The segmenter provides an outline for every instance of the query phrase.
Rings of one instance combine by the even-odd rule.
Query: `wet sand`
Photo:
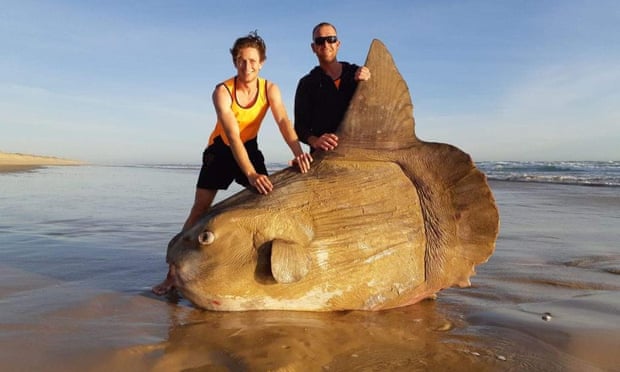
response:
[[[359,312],[317,313],[272,311],[236,313],[221,313],[198,310],[176,295],[160,298],[151,294],[149,288],[166,273],[161,251],[116,251],[105,254],[90,252],[87,246],[71,249],[62,244],[36,249],[44,240],[29,235],[15,238],[10,246],[0,248],[10,260],[0,264],[0,363],[5,370],[86,371],[121,370],[142,371],[202,370],[217,371],[413,371],[417,370],[484,371],[617,371],[620,364],[620,254],[618,235],[620,224],[620,189],[608,188],[502,182],[491,182],[500,209],[501,227],[497,248],[489,262],[478,267],[470,288],[453,288],[440,292],[437,298],[403,308],[379,312]],[[155,246],[164,247],[163,237],[153,236]],[[1,233],[15,230],[2,222]]]

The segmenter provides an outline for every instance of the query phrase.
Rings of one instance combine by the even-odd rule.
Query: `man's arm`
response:
[[[295,96],[295,130],[301,141],[309,145],[311,148],[325,151],[334,149],[338,143],[338,137],[332,133],[325,133],[318,137],[312,134],[310,121],[311,115],[311,104],[307,78],[302,78],[298,84]]]
[[[308,90],[307,83],[303,77],[299,82],[295,93],[294,116],[294,128],[301,141],[309,145],[308,138],[311,134],[310,116],[310,100]]]

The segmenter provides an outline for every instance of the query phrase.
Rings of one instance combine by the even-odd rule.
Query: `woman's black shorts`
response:
[[[222,141],[221,137],[217,137],[211,145],[207,147],[203,153],[203,161],[197,184],[197,188],[216,190],[224,190],[228,188],[233,180],[245,187],[250,187],[249,182],[247,178],[243,173],[234,158],[231,148]],[[249,141],[244,144],[250,160],[254,167],[257,173],[268,175],[263,155],[258,147],[256,138]]]

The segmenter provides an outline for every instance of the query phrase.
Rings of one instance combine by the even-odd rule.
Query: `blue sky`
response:
[[[215,84],[235,74],[228,49],[236,38],[256,29],[266,41],[268,59],[260,75],[279,84],[291,119],[296,82],[317,63],[310,49],[312,27],[321,20],[335,23],[342,42],[339,59],[363,64],[372,38],[380,39],[389,49],[410,90],[415,108],[416,132],[420,139],[453,144],[472,155],[475,161],[494,160],[620,160],[620,1],[589,0],[439,1],[271,1],[252,2],[200,1],[109,1],[69,0],[47,1],[0,1],[0,151],[49,155],[100,163],[197,163],[216,120],[210,97]],[[288,161],[290,154],[269,114],[258,138],[268,162]]]

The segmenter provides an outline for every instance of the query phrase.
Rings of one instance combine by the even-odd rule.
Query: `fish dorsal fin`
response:
[[[372,149],[396,149],[410,146],[418,141],[415,135],[415,122],[413,116],[413,106],[408,88],[406,83],[397,69],[390,53],[381,41],[374,39],[371,44],[365,65],[369,68],[372,77],[368,80],[360,82],[337,133],[343,146],[361,147]]]

